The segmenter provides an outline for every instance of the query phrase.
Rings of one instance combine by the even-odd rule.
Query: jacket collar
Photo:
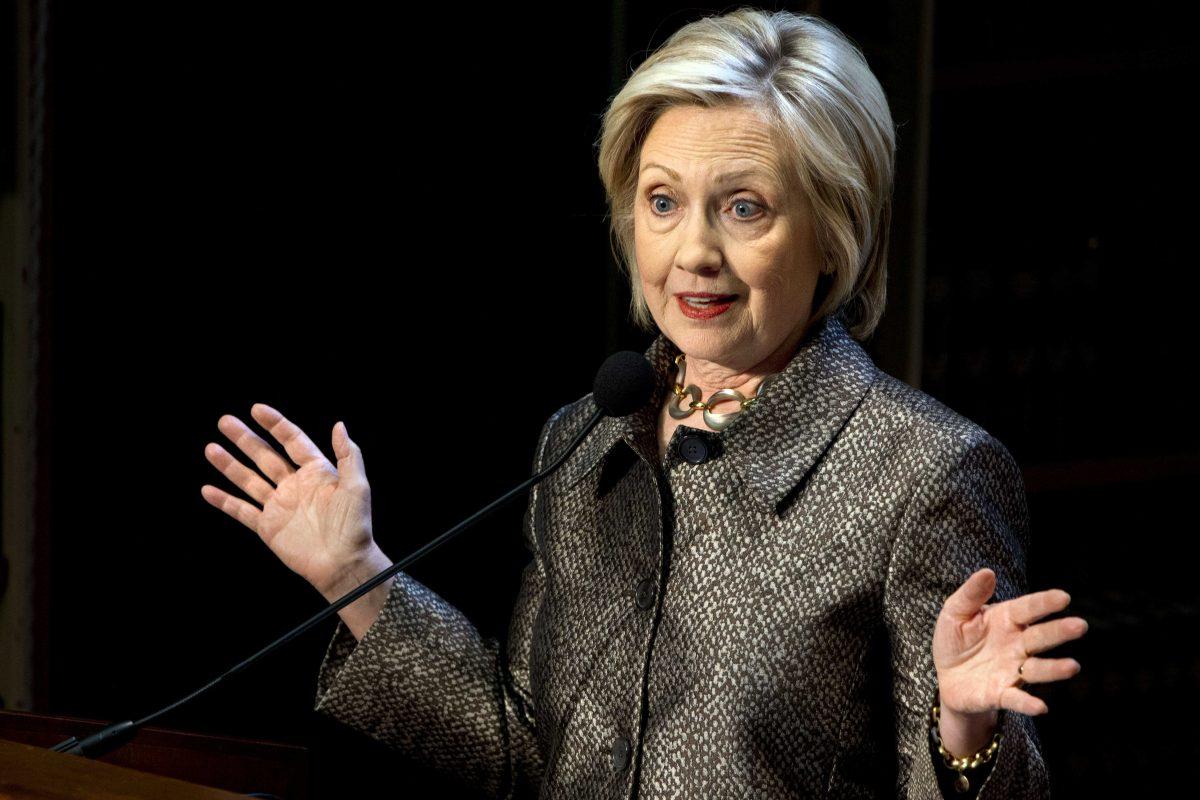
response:
[[[720,457],[727,460],[763,506],[774,510],[807,475],[850,418],[880,372],[867,353],[849,333],[837,314],[827,317],[802,341],[790,362],[754,405],[738,415],[724,431],[717,433],[704,428],[705,434],[720,441]],[[657,442],[657,417],[675,376],[674,358],[680,350],[660,332],[644,353],[658,376],[653,400],[626,418],[604,417],[563,466],[566,485],[571,486],[599,465],[619,442],[624,442],[656,469],[661,464]],[[590,394],[583,399],[587,415],[594,412],[595,404]]]

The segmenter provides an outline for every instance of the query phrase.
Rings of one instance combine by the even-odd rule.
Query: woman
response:
[[[599,156],[616,236],[630,274],[636,320],[660,332],[646,354],[660,379],[654,402],[625,418],[604,418],[560,470],[532,491],[523,533],[530,552],[507,642],[484,640],[462,614],[403,572],[344,610],[318,675],[317,709],[496,796],[591,797],[1046,797],[1047,777],[1032,719],[1047,706],[1021,686],[1070,678],[1080,667],[1074,659],[1039,655],[1087,630],[1080,617],[1043,620],[1069,603],[1061,589],[1024,594],[1028,522],[1020,471],[1004,445],[971,421],[876,368],[860,345],[882,314],[894,147],[893,126],[882,90],[857,50],[831,26],[812,16],[742,10],[686,25],[636,70],[606,112]],[[259,506],[205,485],[203,496],[256,531],[278,556],[332,602],[391,564],[371,535],[369,489],[361,452],[340,422],[333,430],[334,468],[305,434],[273,408],[257,403],[250,413],[286,450],[290,463],[233,415],[218,426],[265,474],[269,482],[214,443],[205,450],[211,462]],[[563,449],[595,408],[590,394],[556,412],[541,430],[535,470]]]

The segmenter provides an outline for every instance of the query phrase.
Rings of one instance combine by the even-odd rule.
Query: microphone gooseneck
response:
[[[552,463],[494,501],[398,562],[385,569],[281,637],[190,694],[139,720],[127,720],[111,724],[82,740],[71,737],[53,746],[50,750],[95,758],[105,754],[132,738],[141,727],[196,697],[319,624],[433,550],[479,521],[555,471],[579,445],[604,416],[624,417],[651,401],[656,382],[654,369],[640,352],[620,351],[608,357],[597,372],[593,385],[593,397],[597,408],[577,434]]]

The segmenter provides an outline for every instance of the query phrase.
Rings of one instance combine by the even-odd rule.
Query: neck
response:
[[[738,390],[743,396],[750,397],[757,389],[759,384],[765,377],[782,371],[791,360],[812,323],[807,322],[800,326],[771,353],[759,362],[747,368],[738,368],[718,362],[685,356],[685,384],[694,384],[700,389],[702,398],[706,399],[715,391],[726,388]]]

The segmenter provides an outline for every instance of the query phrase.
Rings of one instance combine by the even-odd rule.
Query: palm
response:
[[[243,465],[218,444],[212,443],[204,450],[209,461],[262,507],[261,508],[210,485],[201,488],[205,499],[251,528],[283,563],[319,588],[334,583],[338,567],[371,543],[370,497],[360,452],[344,431],[335,425],[333,443],[339,466],[335,467],[300,429],[269,406],[255,404],[251,413],[284,448],[290,459],[286,459],[231,414],[222,417],[217,426],[261,469],[262,475]]]
[[[279,558],[290,565],[305,562],[317,546],[326,546],[331,530],[337,530],[337,521],[327,519],[329,509],[335,505],[334,497],[337,493],[336,472],[325,460],[324,464],[310,462],[280,482],[264,504],[256,530],[264,542]]]
[[[1080,617],[1059,618],[1035,624],[1041,618],[1064,609],[1071,599],[1065,591],[1054,589],[1028,594],[996,604],[986,604],[995,589],[995,573],[985,568],[974,573],[944,604],[937,621],[933,638],[933,654],[942,706],[963,714],[977,714],[1005,708],[1032,715],[1046,712],[1046,704],[1020,687],[1020,682],[1037,683],[1065,679],[1079,672],[1079,663],[1071,658],[1037,658],[1031,656],[1083,635],[1087,629],[1087,623]]]

